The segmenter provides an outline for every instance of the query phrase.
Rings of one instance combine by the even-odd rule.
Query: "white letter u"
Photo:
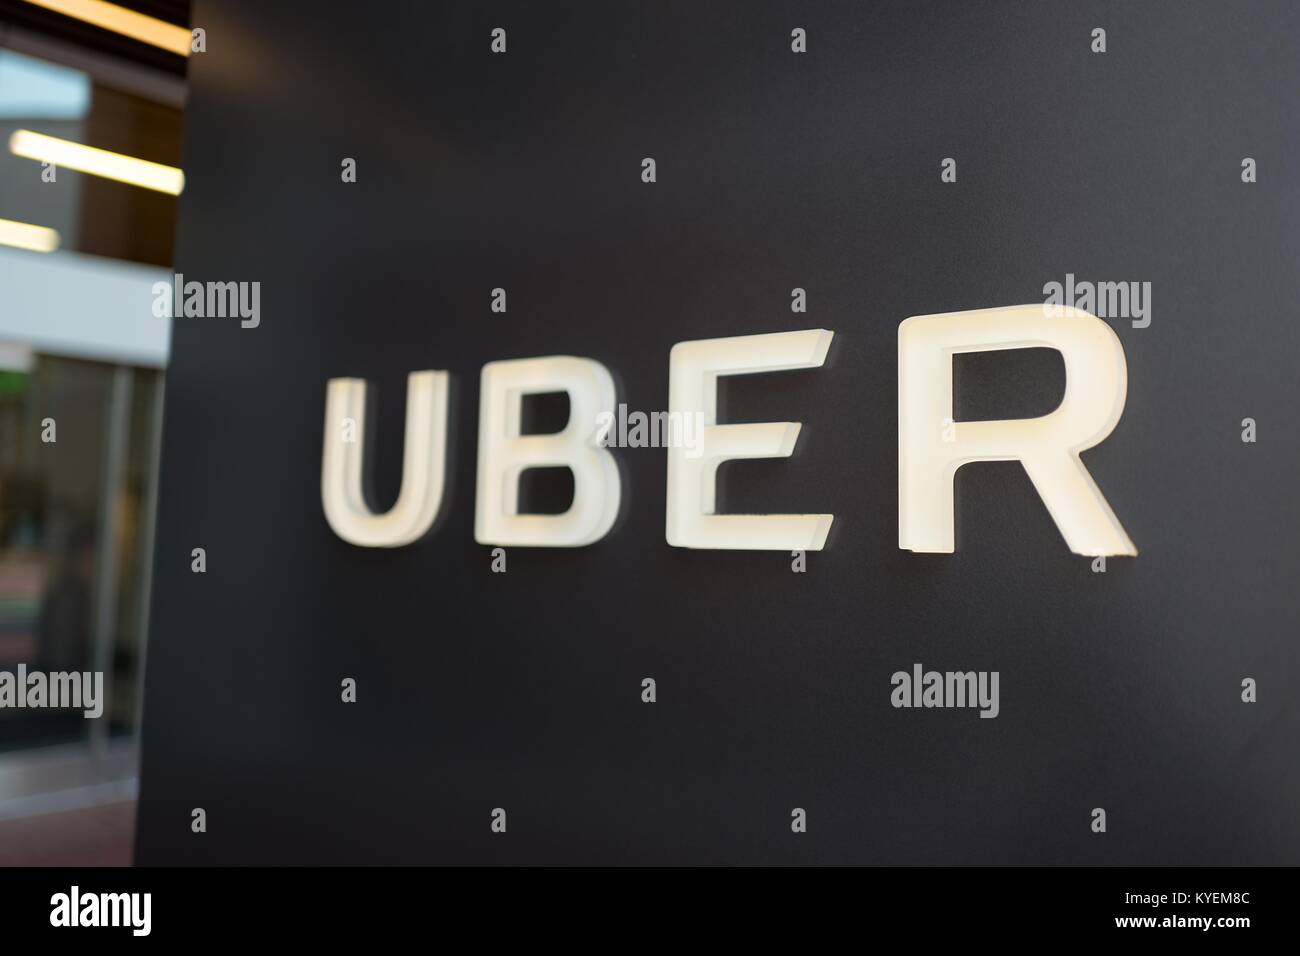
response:
[[[402,481],[398,499],[387,513],[376,515],[371,509],[364,491],[365,424],[367,383],[361,378],[336,378],[328,380],[321,482],[322,505],[329,524],[340,538],[362,547],[398,547],[412,543],[429,531],[439,511],[444,485],[448,376],[447,371],[413,371],[408,377]]]

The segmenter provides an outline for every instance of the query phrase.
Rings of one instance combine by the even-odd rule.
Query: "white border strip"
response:
[[[38,254],[0,248],[0,341],[27,345],[37,352],[78,358],[160,368],[167,366],[171,337],[171,319],[153,316],[153,283],[173,281],[169,270],[73,253]]]

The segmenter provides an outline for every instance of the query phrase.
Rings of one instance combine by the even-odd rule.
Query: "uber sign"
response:
[[[1078,456],[1110,435],[1124,410],[1128,372],[1121,341],[1104,321],[1074,307],[1039,304],[913,317],[900,324],[898,335],[898,547],[917,552],[953,553],[955,547],[953,485],[956,470],[970,461],[1020,461],[1072,552],[1089,556],[1135,555],[1137,550]],[[588,357],[550,356],[487,363],[481,373],[475,539],[484,545],[574,548],[592,544],[608,534],[620,509],[620,475],[611,451],[593,439],[615,414],[615,386],[608,368]],[[833,514],[718,514],[715,505],[717,467],[726,460],[790,457],[802,426],[792,422],[725,424],[716,421],[717,377],[822,367],[834,332],[814,329],[681,342],[672,347],[669,362],[669,420],[702,423],[692,447],[670,442],[667,453],[666,541],[672,546],[701,549],[801,551],[823,549]],[[327,387],[321,490],[326,519],[340,538],[362,547],[395,547],[410,544],[430,531],[442,506],[446,461],[448,372],[416,371],[408,379],[402,482],[397,502],[386,513],[375,514],[364,491],[366,382],[356,378],[331,378]],[[1036,347],[1055,348],[1063,358],[1066,375],[1064,397],[1054,412],[1032,419],[954,422],[951,357],[957,353]],[[519,475],[528,468],[567,467],[573,474],[574,496],[569,510],[556,515],[519,512]],[[525,395],[567,392],[571,412],[565,429],[553,434],[522,434],[521,421]]]

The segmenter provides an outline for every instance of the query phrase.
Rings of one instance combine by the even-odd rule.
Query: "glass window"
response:
[[[21,663],[30,671],[104,671],[106,707],[101,721],[85,720],[80,711],[0,708],[0,749],[85,739],[91,734],[125,734],[134,730],[146,609],[155,455],[155,434],[161,376],[157,371],[33,354],[24,363],[22,349],[0,345],[0,355],[10,359],[0,374],[0,669],[15,672]]]

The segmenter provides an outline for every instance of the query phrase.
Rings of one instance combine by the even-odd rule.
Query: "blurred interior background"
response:
[[[129,865],[134,834],[138,731],[148,618],[163,382],[170,338],[170,318],[154,315],[152,286],[170,280],[178,189],[159,188],[145,163],[180,168],[186,56],[190,42],[188,0],[105,3],[96,0],[0,0],[0,670],[97,671],[104,673],[104,715],[86,720],[78,710],[0,708],[0,865]]]

